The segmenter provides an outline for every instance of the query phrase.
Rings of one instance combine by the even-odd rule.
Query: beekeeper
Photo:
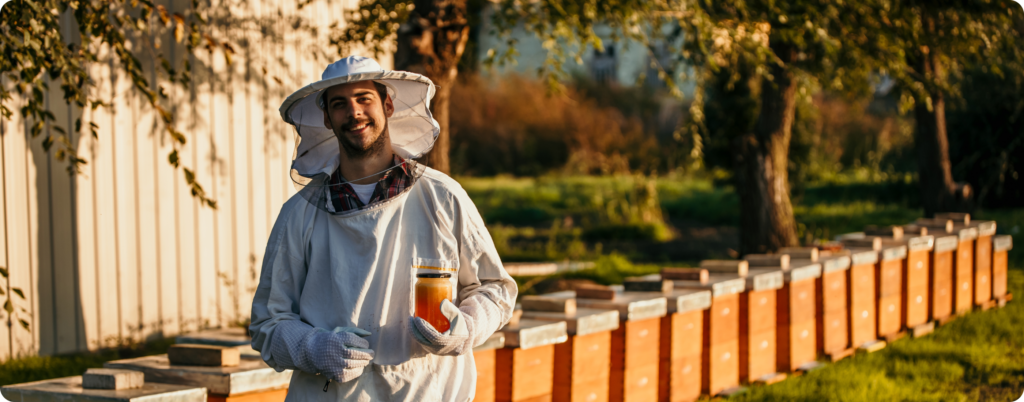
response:
[[[321,80],[292,93],[279,108],[284,120],[296,128],[297,138],[290,174],[299,192],[285,203],[270,235],[252,308],[250,331],[253,346],[271,368],[294,370],[287,401],[469,401],[474,395],[476,375],[472,349],[510,320],[518,287],[503,268],[492,241],[475,206],[461,186],[447,175],[412,161],[431,148],[440,131],[428,108],[436,89],[427,77],[409,72],[384,70],[374,60],[353,55],[327,66]],[[414,285],[417,273],[450,273],[454,302],[443,302],[440,309],[451,325],[443,333],[414,315]]]

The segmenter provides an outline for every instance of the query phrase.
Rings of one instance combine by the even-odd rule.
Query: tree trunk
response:
[[[419,158],[419,162],[445,173],[450,173],[449,152],[449,104],[451,89],[455,82],[458,72],[457,67],[469,37],[469,26],[467,18],[466,0],[414,0],[415,9],[398,33],[398,45],[395,57],[395,69],[421,73],[431,79],[437,88],[431,107],[434,117],[440,125],[440,134],[431,151]]]
[[[753,133],[738,137],[734,144],[736,190],[740,198],[740,251],[742,255],[774,251],[781,247],[798,245],[795,220],[789,194],[788,171],[788,155],[792,125],[795,117],[797,84],[788,66],[772,64],[770,70],[774,78],[773,82],[763,81],[761,93],[761,108]],[[792,59],[792,49],[781,46],[771,46],[775,52],[786,64]]]
[[[959,185],[955,183],[952,177],[945,117],[944,98],[941,90],[932,83],[941,82],[944,78],[938,56],[926,46],[922,46],[917,53],[915,62],[917,71],[927,80],[928,98],[915,101],[915,145],[917,152],[922,203],[924,207],[926,216],[932,216],[937,212],[949,212],[956,211],[967,212],[971,195],[970,186],[965,184]],[[931,17],[922,15],[922,21],[929,32],[934,31],[934,22]]]

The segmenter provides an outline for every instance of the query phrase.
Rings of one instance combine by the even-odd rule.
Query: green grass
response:
[[[1024,389],[1024,303],[1017,301],[1008,304],[1005,308],[969,314],[937,329],[933,334],[917,339],[904,338],[878,352],[852,357],[802,376],[791,378],[771,386],[753,387],[747,392],[728,399],[732,401],[978,401],[983,400],[1006,401],[1016,400]],[[1009,290],[1016,295],[1024,295],[1024,271],[1012,269],[1009,278]]]

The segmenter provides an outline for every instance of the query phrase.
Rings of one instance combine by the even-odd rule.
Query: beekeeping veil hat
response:
[[[440,131],[439,124],[433,118],[429,108],[430,102],[435,93],[435,87],[427,77],[409,72],[384,70],[374,59],[358,56],[350,56],[331,64],[325,69],[320,80],[303,87],[286,98],[279,110],[284,121],[294,126],[297,134],[290,175],[297,188],[309,201],[325,210],[334,210],[328,205],[323,205],[326,200],[329,177],[339,166],[342,156],[338,141],[332,130],[324,125],[322,98],[328,88],[338,85],[363,81],[373,81],[385,85],[395,109],[391,117],[387,119],[392,148],[397,155],[407,160],[421,156],[431,149]]]

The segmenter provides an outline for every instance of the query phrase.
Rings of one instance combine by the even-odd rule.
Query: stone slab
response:
[[[742,260],[705,260],[700,262],[700,268],[707,270],[710,273],[727,273],[736,274],[741,276],[745,276],[749,269],[749,262]]]
[[[589,308],[605,310],[618,310],[620,320],[632,321],[665,316],[667,312],[667,300],[664,294],[653,292],[626,292],[619,289],[613,299],[604,299],[582,298],[570,291],[555,292],[545,295],[555,297],[570,297],[577,296],[577,307],[582,308]]]
[[[862,353],[870,353],[878,351],[883,349],[887,346],[886,341],[882,340],[874,340],[876,341],[871,341],[857,347],[857,352]]]
[[[245,328],[232,327],[228,328],[207,330],[181,335],[176,338],[176,343],[183,344],[200,344],[226,346],[242,346],[251,344],[251,340]]]
[[[474,352],[481,351],[491,350],[501,348],[505,346],[505,334],[499,331],[496,331],[483,343],[479,345],[474,348]]]
[[[619,328],[619,312],[616,310],[607,310],[588,308],[581,308],[573,313],[543,312],[528,311],[524,312],[524,318],[543,321],[562,322],[566,322],[566,330],[569,335],[582,336],[600,332],[612,331]]]
[[[555,312],[567,314],[574,314],[577,309],[575,298],[553,298],[534,295],[520,297],[520,301],[524,313],[530,311],[542,311]]]
[[[240,352],[236,347],[232,347],[213,345],[191,344],[176,344],[169,347],[167,355],[172,365],[199,366],[210,366],[229,367],[238,366],[240,359]]]
[[[500,330],[505,336],[505,347],[510,348],[529,349],[541,346],[563,343],[568,340],[567,325],[564,321],[554,322],[523,318],[518,323],[507,325]]]
[[[916,326],[910,329],[911,337],[916,338],[921,337],[929,334],[933,332],[935,328],[935,322],[929,322]]]

